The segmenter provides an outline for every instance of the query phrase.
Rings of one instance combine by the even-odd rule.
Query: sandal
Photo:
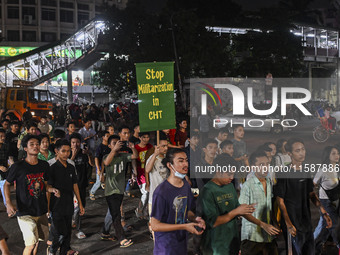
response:
[[[86,237],[86,235],[81,231],[79,231],[76,235],[78,239],[85,239]]]
[[[117,241],[117,238],[111,235],[110,234],[106,235],[102,233],[101,236],[101,240],[108,241]]]
[[[124,243],[120,243],[120,247],[122,248],[126,248],[132,245],[133,243],[131,239],[130,240],[126,239],[125,238],[122,242]]]
[[[77,255],[80,253],[77,251],[73,250],[69,250],[67,253],[67,255]]]

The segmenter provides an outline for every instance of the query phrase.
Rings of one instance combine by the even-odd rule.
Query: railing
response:
[[[40,47],[29,52],[16,56],[4,61],[0,62],[0,86],[13,86],[13,80],[24,80],[33,82],[33,85],[37,85],[71,68],[80,60],[84,58],[97,48],[98,43],[103,35],[105,24],[102,20],[94,19],[67,39],[63,41],[54,43]]]

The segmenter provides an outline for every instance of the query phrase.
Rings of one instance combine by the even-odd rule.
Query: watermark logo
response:
[[[217,98],[218,99],[221,106],[222,108],[222,101],[219,95],[215,89],[215,88],[207,84],[202,82],[198,82],[198,84],[202,85],[206,88],[200,87],[200,89],[206,93],[206,94],[202,94],[201,97],[202,102],[201,113],[202,115],[206,115],[207,114],[207,93],[212,99],[214,103],[216,107],[217,104],[215,98],[212,93],[214,93],[214,94]]]
[[[307,110],[303,104],[308,102],[311,98],[311,94],[310,91],[304,88],[292,87],[282,87],[281,90],[281,115],[286,115],[286,111],[287,105],[294,105],[306,116],[311,116],[312,114]],[[227,89],[231,92],[233,104],[232,111],[233,109],[233,115],[244,115],[245,111],[245,97],[243,91],[238,87],[234,85],[228,84],[215,84],[214,87],[204,83],[200,83],[208,88],[216,95],[220,102],[222,107],[222,102],[219,95],[215,89]],[[275,112],[278,106],[278,88],[273,86],[272,91],[272,104],[270,109],[262,110],[256,109],[254,106],[253,97],[253,88],[248,86],[247,91],[247,105],[249,110],[252,114],[260,116],[264,116],[269,115]],[[201,88],[206,94],[201,94],[201,115],[207,115],[207,94],[211,97],[216,105],[216,101],[211,92],[206,89]],[[304,97],[294,98],[288,98],[287,94],[295,94],[293,93],[305,95]]]

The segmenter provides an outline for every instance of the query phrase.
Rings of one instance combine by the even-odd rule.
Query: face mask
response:
[[[187,174],[178,173],[180,172],[176,171],[172,164],[170,164],[174,172],[175,176],[181,179],[184,179],[186,175]]]

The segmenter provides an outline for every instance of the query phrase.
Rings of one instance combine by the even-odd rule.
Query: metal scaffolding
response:
[[[4,61],[0,62],[0,86],[13,86],[13,80],[22,80],[29,81],[36,85],[40,84],[54,77],[59,74],[71,69],[75,66],[93,52],[97,50],[98,43],[103,35],[105,24],[102,20],[96,19],[90,22],[67,39],[63,41],[54,43],[40,47],[31,51],[17,56]]]

